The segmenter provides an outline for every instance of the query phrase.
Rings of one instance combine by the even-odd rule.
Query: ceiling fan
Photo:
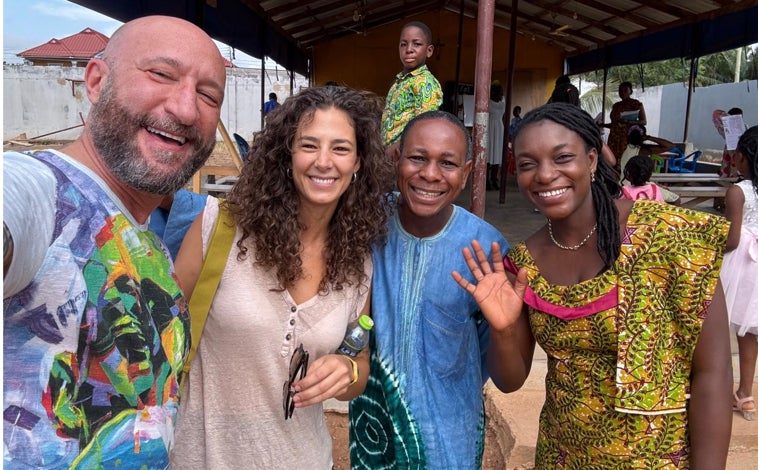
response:
[[[565,31],[572,26],[568,24],[564,24],[559,26],[556,20],[558,15],[552,14],[552,22],[554,26],[552,30],[550,30],[548,34],[555,36],[565,37],[569,35]]]
[[[564,37],[568,36],[569,35],[565,31],[569,29],[571,26],[567,24],[564,24],[549,31],[549,35]]]
[[[366,15],[366,9],[364,1],[359,1],[356,5],[355,9],[353,10],[352,17],[352,26],[341,26],[343,30],[349,31],[365,36],[366,34],[366,30],[364,22]]]

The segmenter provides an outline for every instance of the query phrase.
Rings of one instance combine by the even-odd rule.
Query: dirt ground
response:
[[[333,450],[334,470],[348,470],[350,466],[348,440],[348,422],[346,413],[336,412],[326,412],[326,421],[332,436],[333,444]],[[488,426],[485,436],[485,448],[482,467],[484,470],[505,469],[505,461],[502,455],[493,443],[493,432]]]

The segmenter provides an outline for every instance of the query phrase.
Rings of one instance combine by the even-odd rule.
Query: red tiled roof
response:
[[[90,28],[86,28],[79,33],[60,39],[53,38],[49,42],[22,52],[16,55],[26,58],[54,58],[77,59],[90,59],[96,54],[104,49],[108,42],[109,38],[101,33]]]
[[[98,53],[104,50],[110,38],[91,28],[86,28],[74,35],[61,39],[52,39],[46,43],[17,54],[18,56],[26,58],[49,59],[89,59],[93,57]],[[236,67],[236,65],[228,59],[224,58],[224,63],[226,67]]]

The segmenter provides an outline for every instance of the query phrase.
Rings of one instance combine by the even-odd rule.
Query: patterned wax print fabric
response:
[[[460,250],[476,238],[487,249],[496,240],[505,251],[508,243],[496,229],[464,209],[455,206],[448,224],[435,236],[420,239],[409,234],[402,228],[397,214],[390,220],[387,244],[375,248],[372,314],[375,323],[371,343],[370,374],[365,392],[350,402],[350,442],[351,464],[353,469],[480,469],[483,451],[485,422],[482,387],[488,376],[484,364],[489,328],[472,297],[453,280],[451,274],[454,269],[471,279]]]
[[[320,293],[300,303],[295,302],[287,290],[279,290],[275,271],[255,264],[255,246],[249,243],[248,256],[240,260],[236,246],[243,232],[238,228],[184,387],[176,431],[176,444],[172,460],[172,470],[287,469],[331,470],[333,465],[331,436],[324,416],[322,403],[295,409],[291,419],[284,420],[282,388],[289,374],[290,358],[300,343],[309,354],[310,364],[327,354],[333,354],[342,341],[349,321],[354,320],[367,303],[372,272],[371,257],[365,257],[364,268],[367,277],[362,284],[343,285],[342,289]],[[206,254],[218,213],[218,199],[209,196],[203,213],[202,226],[203,249]]]
[[[621,253],[613,268],[592,279],[570,286],[551,285],[543,276],[524,243],[514,246],[506,259],[509,269],[526,267],[530,284],[525,295],[531,326],[536,339],[548,356],[548,369],[545,381],[546,399],[540,416],[535,468],[585,469],[590,468],[678,469],[689,467],[689,441],[686,411],[692,355],[711,299],[717,284],[728,224],[722,217],[645,200],[634,202],[622,240]]]
[[[442,90],[438,81],[424,64],[410,72],[400,72],[396,77],[387,95],[385,107],[382,117],[382,134],[385,145],[389,145],[398,140],[406,124],[414,117],[424,112],[439,109],[442,102]]]
[[[631,98],[626,101],[621,101],[614,103],[610,115],[611,125],[607,143],[615,155],[622,155],[627,147],[628,141],[628,131],[629,127],[626,122],[622,120],[621,113],[632,111],[640,111],[643,107],[642,102]]]
[[[750,333],[758,336],[758,199],[751,180],[744,180],[736,184],[744,194],[745,200],[742,213],[742,221],[739,244],[737,248],[725,254],[721,274],[722,285],[724,290],[731,328],[740,336]]]
[[[177,284],[167,250],[152,232],[134,222],[103,182],[79,168],[64,155],[52,152],[37,152],[32,156],[48,165],[56,180],[57,207],[53,236],[42,265],[29,285],[4,301],[4,429],[4,468],[83,468],[163,469],[169,467],[169,453],[173,442],[175,417],[178,409],[179,378],[189,346],[189,319],[184,297]]]

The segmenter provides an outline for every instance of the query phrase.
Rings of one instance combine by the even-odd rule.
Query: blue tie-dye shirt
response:
[[[446,226],[435,236],[419,239],[403,230],[397,213],[390,221],[386,245],[375,248],[373,256],[374,270],[372,301],[372,314],[375,324],[372,334],[370,373],[365,393],[350,402],[350,447],[352,468],[373,469],[384,468],[420,469],[424,468],[465,470],[480,468],[484,442],[484,409],[482,387],[488,376],[485,365],[489,328],[473,298],[453,280],[451,272],[457,270],[472,281],[461,251],[473,239],[479,240],[488,253],[493,241],[499,242],[504,254],[508,249],[507,242],[497,229],[464,209],[456,206]]]

